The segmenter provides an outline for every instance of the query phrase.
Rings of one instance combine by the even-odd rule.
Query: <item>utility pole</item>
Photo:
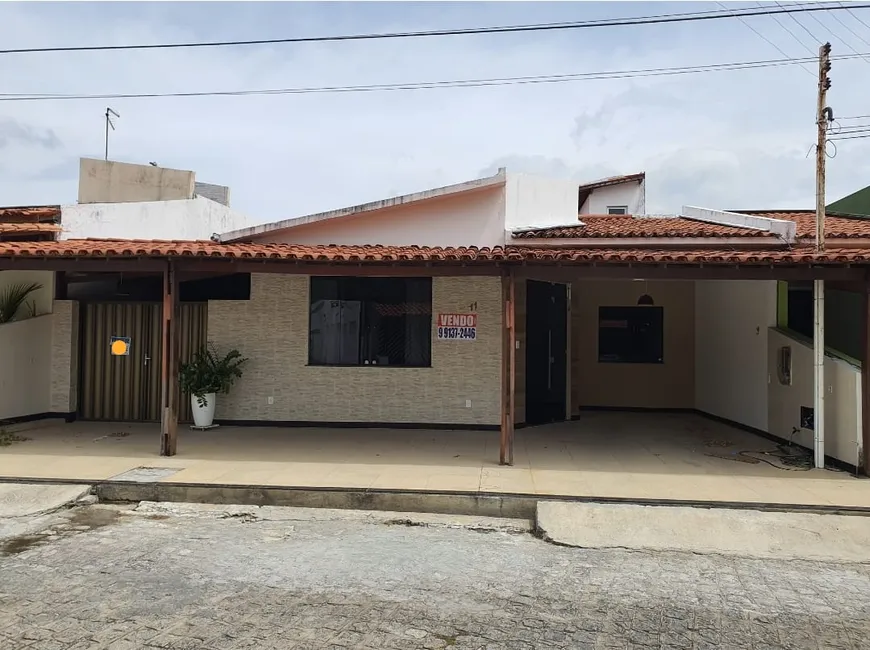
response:
[[[827,42],[819,48],[819,69],[817,115],[816,183],[816,249],[820,252],[825,250],[825,228],[824,224],[825,212],[825,174],[827,131],[828,124],[833,116],[832,110],[826,106],[827,91],[831,86],[831,81],[828,75],[832,67],[830,58],[831,44]]]
[[[813,285],[814,323],[813,341],[814,373],[813,427],[814,435],[814,467],[825,468],[825,375],[824,371],[825,351],[825,291],[824,280],[814,278]],[[830,52],[831,44],[826,42],[819,50],[819,69],[817,115],[816,186],[816,253],[822,253],[825,248],[825,174],[827,131],[828,124],[833,118],[833,112],[826,104],[826,94],[832,83],[827,73],[831,70]]]

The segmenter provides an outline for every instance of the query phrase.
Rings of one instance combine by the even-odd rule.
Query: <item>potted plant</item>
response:
[[[180,365],[179,380],[182,391],[190,395],[193,418],[195,427],[212,427],[215,411],[217,393],[227,393],[237,378],[242,376],[241,366],[247,361],[235,348],[223,356],[219,355],[215,346],[210,342],[196,352],[190,362]]]

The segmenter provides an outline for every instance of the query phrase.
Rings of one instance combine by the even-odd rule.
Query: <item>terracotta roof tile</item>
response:
[[[721,225],[678,217],[635,217],[631,215],[581,215],[579,218],[583,225],[530,229],[514,233],[514,238],[638,238],[647,237],[680,238],[748,237],[771,236],[767,232],[755,229]]]
[[[825,220],[825,232],[826,238],[870,238],[870,218],[849,217],[826,215]],[[743,211],[744,213],[769,218],[796,222],[796,237],[801,238],[813,238],[815,234],[815,212],[809,211],[805,212],[789,211],[779,212]]]
[[[587,190],[592,190],[604,187],[635,181],[639,182],[645,180],[645,172],[641,172],[632,174],[613,176],[582,184],[578,188],[581,192]]]
[[[54,206],[33,206],[11,207],[0,207],[0,223],[8,223],[37,222],[59,220],[61,216],[61,207],[56,205]]]
[[[267,259],[297,261],[385,262],[404,261],[473,261],[479,259],[489,259],[492,250],[471,247],[437,248],[414,246],[342,245],[313,245],[236,243],[222,244],[204,240],[115,240],[82,239],[51,242],[0,242],[0,256],[38,257],[211,257],[241,259]]]
[[[49,232],[61,232],[61,226],[57,224],[47,223],[6,223],[0,222],[0,234],[10,233],[15,234],[27,234]]]
[[[51,258],[120,258],[143,257],[174,258],[217,258],[245,260],[341,263],[427,262],[454,263],[529,262],[554,262],[584,264],[595,263],[773,265],[870,263],[870,248],[828,249],[821,255],[808,246],[770,250],[677,249],[617,248],[543,248],[523,246],[512,246],[480,249],[473,247],[443,248],[408,246],[362,246],[270,244],[243,243],[239,244],[222,244],[206,241],[100,240],[66,240],[42,242],[0,242],[0,257]]]

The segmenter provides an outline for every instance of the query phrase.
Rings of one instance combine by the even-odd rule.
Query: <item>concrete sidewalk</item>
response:
[[[85,485],[63,484],[59,485],[47,484],[21,484],[7,483],[0,485],[0,518],[23,517],[48,513],[63,507],[80,499],[88,494],[91,486]]]
[[[42,530],[63,515],[59,511],[72,504],[89,502],[94,497],[87,497],[91,486],[71,484],[58,485],[46,484],[8,484],[0,484],[0,541],[33,534]],[[5,546],[0,543],[0,554]]]
[[[685,508],[615,504],[572,503],[543,501],[537,504],[537,528],[545,539],[562,545],[583,548],[618,548],[645,551],[677,551],[750,557],[846,562],[870,562],[870,516],[842,516],[823,514],[760,512],[748,510]]]

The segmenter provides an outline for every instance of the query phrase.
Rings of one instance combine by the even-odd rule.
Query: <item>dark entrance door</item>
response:
[[[566,417],[567,364],[567,285],[529,280],[527,287],[526,396],[526,423],[530,425],[561,421]]]

